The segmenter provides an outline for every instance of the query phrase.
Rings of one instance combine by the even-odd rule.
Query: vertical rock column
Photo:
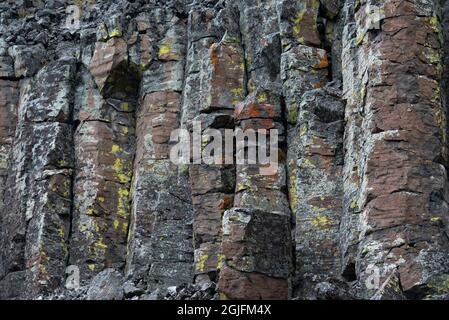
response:
[[[338,233],[341,215],[342,189],[341,173],[342,169],[342,150],[344,105],[341,100],[338,85],[334,88],[326,85],[330,78],[330,63],[327,51],[321,47],[335,47],[331,42],[326,46],[318,24],[327,23],[326,27],[336,23],[331,20],[338,14],[338,3],[330,1],[305,1],[301,2],[285,0],[279,3],[277,8],[282,38],[281,76],[283,81],[283,92],[287,108],[286,115],[288,127],[288,178],[290,206],[293,212],[295,224],[296,277],[293,285],[294,295],[303,298],[316,298],[316,284],[339,279],[340,270],[339,241]],[[326,16],[321,18],[320,13]]]
[[[223,220],[223,239],[222,250],[224,257],[224,265],[220,273],[219,288],[223,298],[238,299],[285,299],[289,296],[288,279],[291,273],[291,253],[290,212],[286,195],[285,156],[282,150],[278,148],[279,164],[277,171],[268,172],[266,167],[250,164],[238,164],[236,170],[236,192],[233,209],[226,211]],[[266,1],[262,7],[257,1],[238,2],[243,47],[245,51],[245,71],[247,75],[245,86],[248,95],[244,101],[235,108],[236,127],[242,130],[274,129],[278,130],[281,147],[285,146],[285,130],[281,119],[282,111],[281,87],[279,75],[281,47],[274,1]],[[266,152],[265,148],[259,148],[258,153]],[[246,152],[250,146],[246,145]]]
[[[8,172],[8,167],[9,157],[14,139],[17,120],[17,107],[19,96],[19,82],[17,81],[0,80],[0,211],[3,206],[3,195]]]
[[[71,122],[72,112],[73,82],[75,71],[75,61],[71,59],[52,62],[42,69],[34,78],[22,81],[21,94],[18,110],[18,123],[9,168],[9,173],[5,195],[5,203],[2,213],[2,225],[1,244],[3,249],[2,262],[2,279],[0,292],[3,298],[22,297],[32,298],[43,293],[47,293],[61,285],[64,276],[68,253],[67,241],[70,229],[71,191],[71,177],[73,166],[72,144],[73,130]]]
[[[195,211],[193,224],[194,230],[195,262],[196,282],[215,280],[224,258],[221,253],[222,227],[222,217],[225,210],[233,206],[234,199],[235,177],[235,167],[233,163],[225,164],[225,158],[233,160],[233,145],[229,149],[231,154],[224,154],[225,148],[221,150],[222,154],[209,155],[207,151],[213,144],[225,142],[225,129],[234,129],[234,106],[242,100],[244,95],[244,62],[238,29],[238,14],[231,4],[225,8],[216,8],[214,13],[211,9],[199,7],[194,9],[190,12],[189,36],[190,40],[187,67],[186,88],[183,108],[184,108],[188,128],[195,130],[194,123],[200,124],[204,138],[201,142],[203,159],[197,159],[193,157],[194,164],[190,166],[190,177],[192,185],[192,198]],[[218,129],[221,133],[220,141],[216,141],[219,137],[214,138],[207,135],[208,129]],[[208,159],[213,160],[216,156],[222,163],[209,162]],[[203,39],[197,39],[206,33],[210,37]],[[203,98],[194,99],[199,96]]]
[[[140,79],[139,72],[128,59],[128,35],[122,34],[122,28],[119,16],[112,16],[107,25],[100,25],[99,30],[107,30],[105,34],[99,32],[98,41],[94,44],[88,44],[83,52],[83,67],[80,73],[76,99],[76,120],[78,124],[75,135],[76,173],[74,179],[74,203],[70,257],[70,263],[79,267],[82,280],[86,280],[107,267],[123,270],[125,264],[127,239],[131,209],[131,190],[132,168],[135,149],[135,117]]]
[[[360,234],[356,250],[355,269],[362,297],[370,297],[375,293],[379,299],[389,294],[396,298],[404,296],[411,298],[435,297],[448,292],[444,290],[448,277],[449,245],[447,235],[448,198],[447,189],[447,141],[445,113],[441,103],[442,41],[438,10],[435,1],[412,1],[406,2],[392,0],[379,3],[375,1],[365,1],[355,8],[356,30],[346,33],[346,46],[358,46],[356,67],[344,69],[346,81],[350,81],[355,77],[361,79],[361,84],[346,91],[350,105],[346,115],[348,124],[358,120],[362,129],[361,156],[356,164],[360,173],[359,193],[351,202],[351,207],[360,212],[358,223]],[[386,19],[372,20],[373,11]],[[385,290],[392,287],[392,291]]]
[[[6,216],[4,212],[4,204],[5,200],[4,196],[7,189],[7,184],[6,184],[11,166],[9,165],[11,157],[17,122],[17,114],[20,90],[20,86],[18,81],[0,80],[0,215],[0,244],[4,247],[6,243],[5,235],[7,227],[4,223],[4,220]],[[0,254],[0,290],[5,291],[8,285],[4,279],[11,270],[11,263],[7,256],[4,255],[3,249]],[[7,298],[6,294],[1,298]],[[5,69],[3,65],[1,69]]]
[[[187,166],[177,166],[169,159],[171,132],[180,127],[180,117],[187,37],[186,32],[187,28],[185,18],[176,16],[174,8],[162,4],[162,8],[155,8],[139,15],[138,24],[141,49],[147,48],[150,58],[146,64],[140,64],[144,71],[140,96],[141,103],[137,111],[137,125],[136,129],[137,143],[136,156],[134,162],[133,201],[126,270],[126,274],[132,277],[139,286],[152,290],[191,282],[193,277],[192,218],[192,208]]]

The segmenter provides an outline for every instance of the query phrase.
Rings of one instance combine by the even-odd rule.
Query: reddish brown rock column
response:
[[[201,142],[202,153],[203,159],[191,158],[195,162],[190,167],[190,178],[192,185],[192,197],[194,208],[193,232],[195,251],[195,264],[196,282],[215,280],[223,262],[223,257],[221,253],[222,229],[222,218],[224,211],[232,207],[234,200],[235,178],[235,167],[233,163],[233,154],[224,155],[225,129],[234,129],[233,113],[235,105],[244,99],[244,84],[245,68],[240,36],[237,28],[238,24],[235,17],[236,10],[232,5],[212,15],[210,9],[199,7],[191,11],[189,31],[193,38],[189,45],[186,82],[186,88],[184,96],[184,119],[188,128],[195,130],[194,125],[200,124],[204,137]],[[218,130],[221,134],[222,152],[219,156],[221,163],[206,164],[208,157],[212,158],[206,152],[213,142],[212,138],[207,135],[209,129]],[[199,40],[195,39],[195,34],[209,34],[208,38]],[[226,157],[232,161],[228,164],[224,164]],[[199,96],[205,100],[193,99]]]
[[[447,142],[445,112],[442,108],[440,93],[441,81],[441,58],[440,23],[436,13],[429,4],[418,1],[405,2],[392,0],[380,3],[380,13],[386,17],[378,26],[364,23],[367,17],[364,4],[355,13],[355,20],[358,25],[357,34],[345,44],[356,46],[357,62],[346,70],[346,81],[351,82],[351,71],[360,79],[359,86],[348,88],[347,93],[350,104],[346,115],[348,126],[357,121],[363,129],[360,157],[355,164],[361,177],[357,183],[360,191],[347,205],[352,211],[359,211],[357,227],[360,233],[356,253],[356,275],[361,287],[362,296],[369,297],[377,290],[391,282],[399,279],[400,285],[396,293],[398,298],[404,292],[406,296],[414,298],[433,297],[440,293],[449,274],[448,253],[449,246],[446,231],[448,213],[447,198]],[[380,275],[380,288],[373,287],[373,276]],[[349,229],[342,232],[354,232]],[[366,5],[375,3],[368,1]]]
[[[133,161],[135,150],[135,113],[140,79],[137,70],[131,69],[132,63],[128,61],[127,44],[123,38],[112,37],[104,42],[98,42],[91,45],[91,56],[85,50],[85,59],[87,66],[81,69],[76,99],[76,119],[79,123],[75,133],[75,147],[76,169],[74,180],[74,200],[70,257],[70,263],[79,267],[82,281],[89,278],[106,268],[124,269],[131,205],[131,185]]]
[[[285,156],[281,149],[277,149],[279,156],[279,166],[277,171],[261,173],[262,165],[238,164],[236,170],[236,192],[233,209],[226,211],[223,220],[223,240],[222,249],[225,263],[220,273],[219,288],[223,298],[238,299],[286,299],[289,295],[289,277],[291,273],[291,254],[290,211],[286,195]],[[279,76],[281,45],[278,33],[278,24],[274,2],[268,1],[263,8],[253,3],[239,3],[240,17],[240,27],[242,35],[242,44],[245,51],[245,68],[248,78],[245,88],[249,91],[246,99],[235,109],[236,127],[244,131],[248,129],[278,129],[280,148],[285,144],[285,129],[281,119],[282,109],[282,101],[280,95],[280,80]],[[261,153],[267,150],[257,150]]]

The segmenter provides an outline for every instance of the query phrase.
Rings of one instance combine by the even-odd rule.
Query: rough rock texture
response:
[[[449,299],[449,182],[448,178],[449,2],[440,0],[76,0],[0,0],[0,299],[391,299]],[[202,155],[191,153],[189,164],[171,162],[172,131],[182,128],[194,133],[200,123],[202,132],[277,129],[279,167],[277,171],[266,165],[237,163],[252,146],[247,144],[240,154],[235,144],[227,154],[210,154],[215,137],[210,135],[200,141]],[[210,159],[234,160],[214,165]]]

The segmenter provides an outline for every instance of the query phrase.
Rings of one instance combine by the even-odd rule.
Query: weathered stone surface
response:
[[[344,105],[338,96],[334,96],[325,89],[315,89],[308,92],[303,95],[298,118],[298,125],[291,129],[289,140],[296,144],[289,155],[290,175],[290,200],[296,219],[296,257],[297,275],[301,284],[302,295],[307,296],[317,282],[340,279],[340,256],[338,235],[342,212],[342,178],[343,152],[342,148],[343,140],[343,133]]]
[[[187,30],[186,19],[177,17],[173,6],[162,7],[155,11],[153,21],[147,21],[148,25],[140,25],[147,35],[153,39],[154,46],[157,50],[155,59],[150,61],[142,76],[142,84],[139,96],[140,104],[136,112],[137,121],[136,132],[137,146],[133,165],[132,206],[125,272],[139,286],[152,292],[157,289],[192,282],[193,276],[192,217],[193,213],[190,186],[187,166],[176,166],[169,160],[170,138],[172,131],[180,127],[181,117],[181,107],[187,39],[186,34]]]
[[[18,83],[14,81],[0,80],[0,154],[0,209],[3,205],[3,198],[4,186],[8,173],[8,169],[9,155],[13,144],[17,119],[17,105],[20,93]]]
[[[123,281],[123,276],[117,271],[113,269],[105,269],[93,278],[91,283],[87,292],[87,300],[123,300],[124,292],[122,287]]]
[[[347,167],[345,177],[347,183],[345,192],[343,234],[346,239],[343,246],[347,266],[355,263],[355,274],[361,285],[364,297],[375,293],[364,285],[371,275],[373,267],[377,268],[382,284],[398,270],[402,290],[406,296],[418,298],[431,297],[436,294],[432,282],[447,276],[447,239],[439,221],[447,213],[446,196],[447,182],[445,165],[447,158],[446,117],[441,102],[441,65],[440,21],[436,18],[437,13],[419,1],[400,4],[396,1],[386,1],[380,5],[386,19],[383,23],[381,32],[370,27],[355,40],[350,37],[356,35],[347,31],[345,46],[355,53],[352,65],[344,70],[349,104],[346,111],[347,131],[354,133],[359,130],[361,137],[348,136],[347,146],[360,148],[358,152],[347,152],[346,166],[353,166],[354,173]],[[354,17],[358,23],[366,17],[362,7]],[[352,76],[362,80],[351,85]],[[358,219],[354,220],[353,212],[358,213]],[[353,139],[361,141],[358,147]],[[412,33],[416,33],[415,37],[408,37]]]
[[[18,104],[16,132],[8,166],[10,171],[6,183],[2,221],[2,225],[9,225],[11,228],[2,228],[1,241],[5,249],[2,253],[2,276],[12,272],[26,273],[23,287],[28,289],[20,294],[25,297],[54,289],[59,286],[63,277],[68,253],[67,241],[70,230],[71,192],[71,175],[73,168],[73,156],[71,151],[72,139],[72,127],[69,116],[73,94],[72,80],[75,73],[74,59],[66,61],[55,61],[39,71],[34,79],[22,82],[20,98]],[[11,294],[5,291],[6,297]]]
[[[449,3],[439,0],[301,0],[166,0],[101,0],[93,1],[8,1],[0,4],[0,298],[174,300],[221,299],[449,299],[449,222],[448,165]],[[170,154],[177,142],[170,139],[177,128],[195,134],[201,123],[200,151],[189,154],[191,163],[173,163]],[[214,143],[227,142],[225,132],[249,130],[277,130],[278,138],[264,147],[245,142],[213,150]],[[278,156],[278,167],[239,161],[252,150],[264,152],[277,141],[271,153]],[[80,288],[65,287],[65,282],[79,271]],[[67,6],[74,4],[80,6],[79,23]]]

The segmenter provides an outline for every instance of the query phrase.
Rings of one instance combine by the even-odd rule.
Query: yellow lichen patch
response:
[[[240,182],[236,185],[236,192],[240,192],[240,191],[248,189],[251,186],[248,183]]]
[[[96,220],[92,220],[92,225],[97,233],[101,232],[100,231],[100,228],[97,221]]]
[[[197,263],[196,266],[197,271],[202,272],[206,271],[205,270],[206,264],[207,258],[208,260],[208,255],[202,254],[199,258]]]
[[[289,189],[290,205],[293,213],[295,214],[297,211],[299,203],[299,201],[297,189],[297,169],[295,166],[292,170],[289,181]],[[292,161],[291,166],[294,162]]]
[[[121,159],[117,158],[114,163],[113,167],[116,172],[120,172],[123,168],[123,163],[122,165]]]
[[[433,15],[435,16],[432,16],[432,18],[430,18],[429,22],[433,30],[437,33],[440,31],[440,24],[437,16]]]
[[[433,222],[437,222],[441,220],[441,218],[439,217],[435,217],[437,216],[431,218],[432,223]]]
[[[115,175],[119,180],[122,183],[129,183],[131,180],[131,172],[127,171],[124,170],[124,166],[120,158],[117,158],[114,163],[113,168],[115,171],[116,172]]]
[[[304,44],[304,38],[302,34],[300,33],[302,32],[301,28],[302,24],[304,21],[305,16],[308,12],[313,15],[313,20],[315,21],[317,20],[318,10],[320,3],[318,0],[307,0],[309,1],[304,1],[304,6],[300,11],[296,13],[295,17],[290,20],[290,21],[293,25],[293,34],[298,38],[299,42]]]
[[[306,125],[302,125],[300,128],[300,132],[298,133],[300,133],[300,137],[302,137],[306,135],[308,130],[307,126]]]
[[[444,111],[442,107],[440,105],[436,110],[434,115],[435,121],[437,125],[440,129],[441,133],[440,133],[444,143],[447,139],[446,130],[446,116]]]
[[[62,167],[66,166],[66,161],[64,160],[59,160],[58,163],[59,166]]]
[[[163,56],[170,54],[171,50],[171,48],[169,44],[162,44],[159,49],[159,58],[161,58]]]
[[[234,98],[232,102],[234,104],[232,105],[237,105],[243,99],[244,93],[244,89],[241,87],[233,89],[232,88],[231,93],[232,93]]]
[[[230,299],[226,296],[227,295],[223,293],[219,293],[219,296],[220,300],[228,300]]]
[[[92,272],[95,271],[96,267],[96,265],[92,263],[90,263],[89,262],[88,267]]]
[[[433,53],[429,56],[428,57],[430,63],[435,65],[439,65],[441,62],[441,56],[439,52],[437,51]]]
[[[39,279],[41,283],[46,283],[48,281],[49,277],[48,272],[46,270],[45,266],[43,264],[39,264]]]
[[[303,165],[304,167],[313,168],[315,168],[315,165],[314,164],[310,159],[306,158],[305,160],[304,158]]]
[[[350,208],[354,210],[358,208],[358,204],[357,199],[353,199],[350,205]]]
[[[319,212],[326,211],[326,208],[319,207],[315,206],[311,206],[313,212]]]
[[[68,255],[69,251],[68,252],[68,247],[65,241],[64,240],[60,242],[61,247],[63,250],[65,255]]]
[[[50,258],[45,251],[41,251],[40,254],[38,262],[39,274],[39,281],[44,282],[44,283],[48,281],[49,277],[48,272],[47,272],[44,264],[50,260]]]
[[[119,224],[120,224],[118,220],[114,220],[113,225],[114,225],[114,229],[117,230],[118,230],[119,226]]]
[[[59,227],[61,228],[57,228],[59,229],[57,230],[59,235],[60,235],[61,238],[64,238],[65,236],[65,229],[63,227]]]
[[[264,92],[260,93],[257,96],[257,101],[260,103],[266,103],[268,101],[267,94]]]
[[[301,24],[303,20],[305,14],[307,10],[307,8],[304,8],[304,9],[297,13],[296,17],[291,19],[291,21],[293,24],[293,32],[295,36],[300,37],[301,28]]]
[[[116,154],[123,151],[123,149],[119,146],[115,144],[113,144],[111,150],[112,153]]]
[[[126,112],[129,111],[129,103],[125,102],[121,104],[121,109]]]
[[[92,216],[96,215],[95,214],[95,212],[93,208],[88,208],[87,211],[87,215]]]
[[[99,196],[98,199],[100,202],[104,203],[105,202],[105,198],[103,196]]]
[[[128,231],[128,224],[127,222],[123,222],[122,227],[122,233],[125,235],[127,235]]]
[[[107,248],[107,246],[104,242],[103,238],[101,236],[100,239],[98,241],[94,242],[94,246],[95,248],[104,252]]]
[[[69,198],[70,194],[70,189],[71,183],[69,179],[65,179],[63,183],[64,187],[64,191],[63,195],[65,198]]]
[[[249,93],[251,93],[255,91],[256,87],[255,83],[254,83],[253,79],[250,79],[248,82],[247,86],[249,91]]]
[[[441,99],[441,90],[440,86],[437,86],[437,87],[431,100],[431,101],[435,103],[439,103]]]
[[[362,43],[365,38],[365,36],[366,32],[364,31],[358,35],[356,39],[356,44],[359,45]]]
[[[218,256],[218,260],[217,269],[222,269],[224,263],[226,258],[224,254],[220,253]]]
[[[180,166],[179,164],[179,168],[178,166],[180,172],[183,173],[188,173],[189,171],[189,165],[187,164],[181,164]]]
[[[120,37],[122,36],[122,32],[120,28],[116,28],[112,30],[109,34],[110,37],[112,38],[116,37]]]
[[[122,129],[122,133],[125,135],[126,135],[130,132],[129,131],[128,127],[123,127]]]
[[[329,218],[325,216],[321,215],[320,216],[314,217],[311,222],[313,227],[323,230],[328,229],[330,228],[331,222]]]
[[[120,217],[125,218],[127,218],[129,215],[128,208],[127,204],[129,200],[129,190],[125,188],[120,188],[118,191],[118,200],[117,213]]]

